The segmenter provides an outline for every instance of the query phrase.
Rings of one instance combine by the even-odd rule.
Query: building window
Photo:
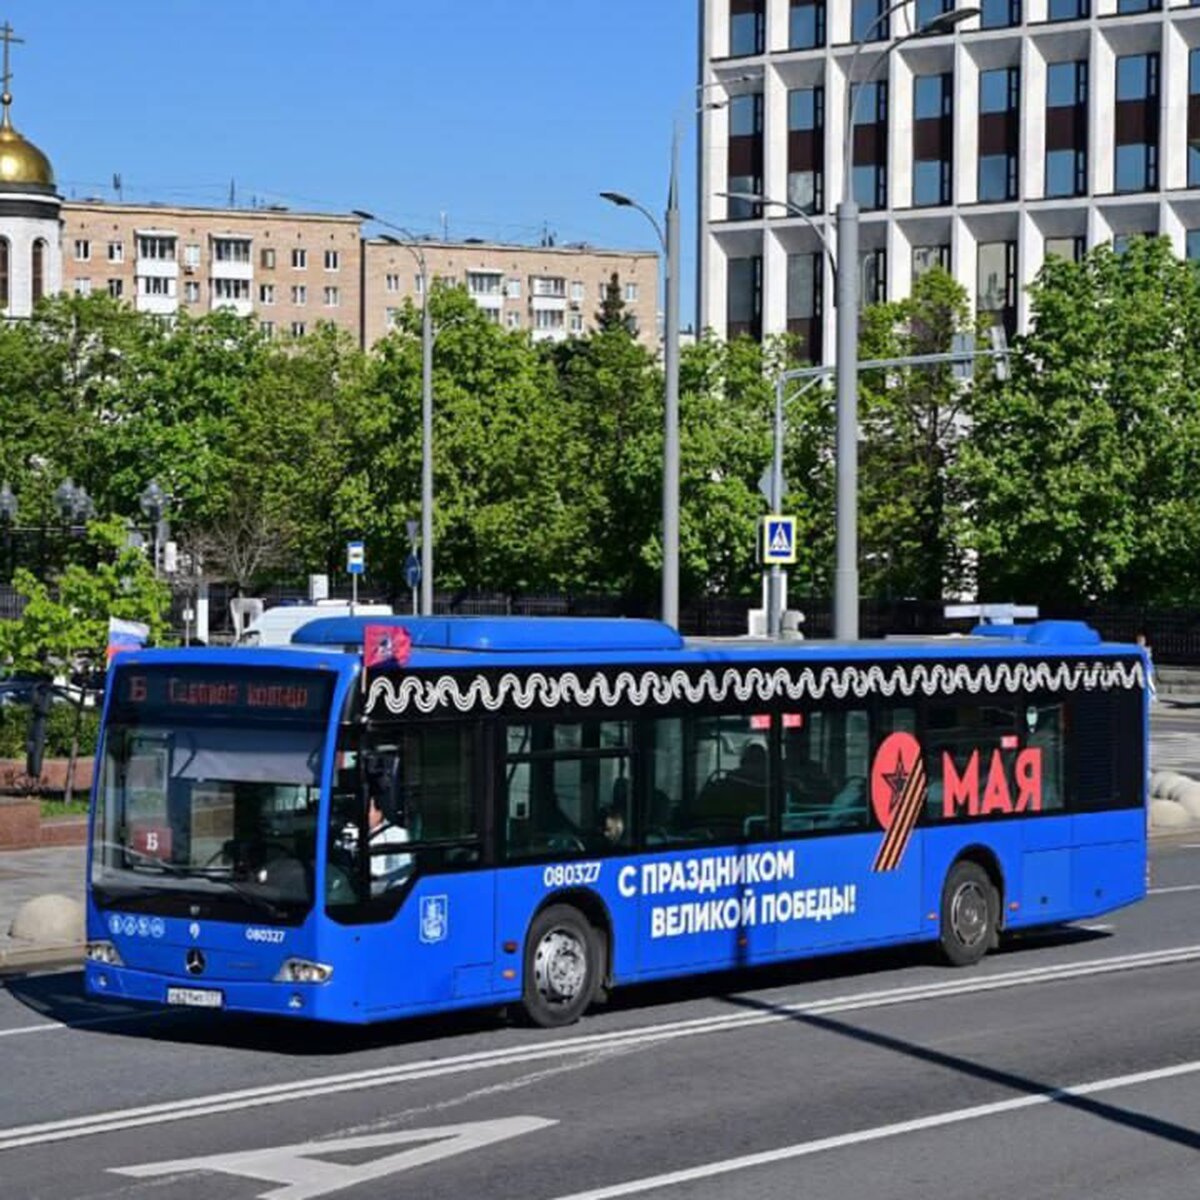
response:
[[[414,278],[414,290],[417,295],[423,295],[425,288],[425,278],[423,274],[418,273]]]
[[[824,89],[819,87],[790,90],[788,94],[789,131],[788,146],[788,201],[809,214],[823,209],[824,119]]]
[[[186,303],[199,303],[201,298],[200,282],[193,280],[187,280],[184,284],[184,298]]]
[[[291,250],[291,264],[293,269],[306,269],[307,265],[307,251],[303,248],[296,247]]]
[[[1074,196],[1084,194],[1085,188],[1086,157],[1083,151],[1071,149],[1047,150],[1045,165],[1045,196],[1050,197]]]
[[[11,246],[8,238],[0,238],[0,309],[7,309],[10,303],[10,277],[11,267],[10,260]]]
[[[920,30],[925,28],[933,21],[951,9],[953,0],[917,0],[916,7],[916,29]]]
[[[953,75],[949,74],[916,76],[913,85],[914,106],[913,145],[913,188],[912,205],[917,206],[939,206],[951,203],[952,171],[952,138]]]
[[[585,298],[585,284],[581,281],[574,281],[571,283],[570,294],[571,300],[576,303],[581,303]]]
[[[980,0],[980,28],[995,28],[1019,25],[1021,21],[1021,5],[1020,0]]]
[[[1087,110],[1088,64],[1086,60],[1051,63],[1047,66],[1045,188],[1045,196],[1069,196],[1087,194]]]
[[[789,49],[808,49],[824,46],[826,41],[826,11],[824,3],[811,0],[791,0],[789,15]]]
[[[306,324],[302,321],[292,321],[290,328],[291,336],[295,338],[301,338],[305,336],[306,330]]]
[[[872,304],[883,303],[886,299],[886,250],[882,248],[864,250],[859,252],[859,305],[860,309]]]
[[[1186,231],[1185,240],[1185,256],[1188,261],[1200,261],[1200,229],[1190,229]]]
[[[333,307],[339,306],[340,302],[339,288],[335,286],[326,286],[324,289],[324,303],[326,306]]]
[[[260,264],[263,269],[274,269],[276,265],[276,252],[274,248],[270,247],[263,247],[260,252]],[[273,323],[266,322],[263,324],[272,324],[273,331]]]
[[[388,273],[385,277],[385,290],[390,293],[399,293],[401,285],[400,282],[401,276],[396,273]]]
[[[494,272],[477,272],[467,271],[467,291],[473,296],[500,296],[502,289],[502,278],[500,273]]]
[[[1158,186],[1158,125],[1159,57],[1157,53],[1117,57],[1116,67],[1116,139],[1114,171],[1114,191],[1121,192],[1151,190]]]
[[[123,242],[117,241],[109,241],[107,249],[108,261],[114,263],[124,263],[124,249]]]
[[[566,299],[566,280],[562,277],[534,276],[532,280],[531,293],[534,297],[560,298]]]
[[[1015,332],[1016,278],[1016,242],[1011,242],[979,243],[977,250],[977,279],[976,306],[979,313],[990,315],[994,323],[1002,325],[1010,336]]]
[[[521,314],[516,311],[510,311],[506,314],[507,320],[507,325],[510,330],[520,329],[521,325]]]
[[[184,262],[186,267],[196,268],[200,265],[201,259],[201,249],[199,244],[189,244],[185,245]],[[172,246],[170,258],[174,258],[174,246]]]
[[[36,304],[45,297],[46,285],[46,266],[47,244],[44,239],[38,238],[33,243],[31,250],[31,301]]]
[[[1020,70],[1015,66],[981,72],[979,78],[979,149],[977,199],[982,202],[1006,201],[1016,198],[1018,189],[1017,154],[1019,139],[1019,102]]]
[[[855,200],[865,210],[887,207],[887,84],[881,81],[853,86],[852,109],[854,116],[853,163],[852,181]]]
[[[888,39],[890,22],[884,0],[852,0],[851,11],[851,42],[878,41]]]
[[[176,280],[160,276],[141,276],[138,281],[140,294],[144,296],[174,298],[176,294]]]
[[[1049,0],[1047,16],[1049,21],[1062,21],[1086,18],[1090,13],[1090,7],[1089,0]]]
[[[137,242],[138,257],[145,260],[162,261],[176,261],[176,251],[177,239],[172,236],[146,235],[138,235]]]
[[[291,300],[293,305],[305,305],[307,301],[307,289],[305,285],[293,285],[291,288]]]
[[[823,262],[821,253],[789,254],[787,262],[787,332],[799,339],[801,356],[814,364],[822,361],[821,333]]]
[[[1118,0],[1117,10],[1118,14],[1133,14],[1161,10],[1161,0]]]
[[[75,261],[83,262],[90,261],[91,252],[90,247],[90,241],[86,239],[76,239],[74,243],[74,257]]]
[[[761,256],[728,259],[727,312],[727,338],[731,339],[740,335],[747,335],[757,340],[761,338],[762,294],[762,260]]]
[[[565,315],[563,311],[558,309],[535,309],[533,315],[535,329],[546,331],[563,330],[565,321]]]
[[[222,263],[229,263],[248,264],[251,260],[250,240],[239,238],[213,238],[213,253],[214,261]]]
[[[625,284],[624,293],[624,300],[628,303],[635,303],[638,299],[638,283],[629,282]]]
[[[121,299],[123,296],[123,280],[118,278],[112,278],[107,281],[107,287],[109,296],[114,299]]]
[[[92,286],[90,278],[77,278],[74,282],[74,294],[83,297],[90,296],[92,291]]]
[[[507,294],[509,299],[520,299],[522,292],[522,281],[518,278],[509,278],[507,282]]]
[[[1086,240],[1083,236],[1046,238],[1044,244],[1044,253],[1046,258],[1059,257],[1071,262],[1080,262],[1085,254]]]
[[[270,283],[265,283],[260,285],[259,290],[259,300],[260,304],[268,306],[274,305],[276,301],[275,285]]]
[[[1187,145],[1187,187],[1200,187],[1200,49],[1192,49],[1189,53],[1189,87]]]
[[[250,281],[246,279],[232,279],[219,277],[212,280],[213,295],[215,300],[223,302],[250,301]]]
[[[727,192],[760,195],[762,188],[763,145],[762,140],[763,118],[763,98],[761,93],[745,93],[731,98],[729,105],[730,121],[727,154]],[[727,201],[727,218],[731,220],[754,219],[760,215],[760,207],[749,200],[731,199]]]
[[[259,328],[262,335],[268,340],[272,340],[275,335],[275,322],[270,320],[264,320],[259,322]]]
[[[764,0],[730,0],[729,55],[733,57],[756,55],[762,53],[764,46],[764,25],[765,21]]]
[[[950,271],[950,246],[943,244],[915,246],[912,251],[912,275],[914,281],[932,269],[939,268],[946,271]]]
[[[570,332],[573,334],[579,334],[583,332],[583,316],[579,313],[572,313],[570,319]],[[497,323],[499,319],[499,312],[495,311],[495,316]]]
[[[335,249],[326,249],[324,252],[324,269],[327,271],[336,271],[340,270],[340,252]]]

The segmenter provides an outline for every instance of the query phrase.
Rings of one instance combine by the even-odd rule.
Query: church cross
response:
[[[10,23],[6,20],[4,24],[0,29],[0,40],[4,42],[3,56],[2,88],[6,98],[9,94],[12,75],[10,67],[10,47],[12,43],[23,44],[25,39],[15,36]]]

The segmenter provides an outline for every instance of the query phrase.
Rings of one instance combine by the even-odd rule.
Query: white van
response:
[[[285,646],[290,644],[293,631],[316,618],[356,616],[394,616],[392,607],[384,604],[359,603],[353,606],[353,614],[349,602],[332,601],[311,605],[280,605],[265,610],[237,639],[237,646]]]

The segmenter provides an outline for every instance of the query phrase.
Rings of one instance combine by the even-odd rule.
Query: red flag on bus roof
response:
[[[377,624],[369,624],[364,627],[364,666],[368,668],[394,663],[404,666],[408,661],[411,649],[411,636],[404,626]]]

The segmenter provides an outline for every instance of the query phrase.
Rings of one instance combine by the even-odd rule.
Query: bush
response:
[[[0,706],[0,757],[23,759],[26,753],[26,742],[31,714],[30,707],[21,705]],[[47,757],[68,757],[70,750],[76,715],[76,708],[70,703],[58,703],[51,707],[46,724],[46,746],[45,753]],[[84,709],[80,722],[78,753],[82,758],[94,755],[98,739],[99,709]]]

